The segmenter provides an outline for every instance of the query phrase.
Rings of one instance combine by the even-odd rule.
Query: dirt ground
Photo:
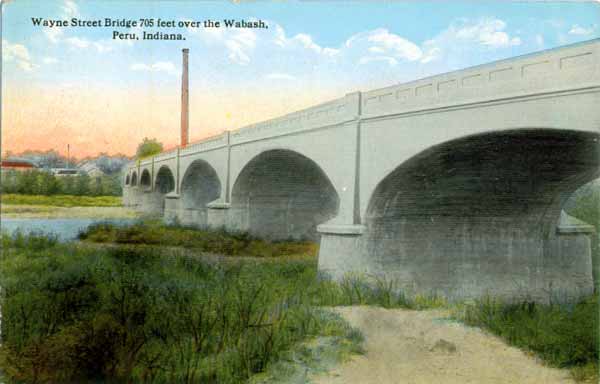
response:
[[[370,307],[340,307],[335,309],[353,326],[359,328],[365,337],[364,346],[367,354],[360,356],[356,356],[327,373],[310,378],[311,382],[322,384],[385,384],[389,383],[404,384],[504,383],[509,384],[518,383],[533,384],[574,383],[568,371],[550,368],[542,365],[539,361],[520,350],[509,346],[499,339],[476,328],[467,327],[449,319],[448,312],[439,310],[423,311],[416,311]]]

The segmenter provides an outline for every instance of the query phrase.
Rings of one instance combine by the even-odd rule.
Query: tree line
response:
[[[106,175],[93,178],[86,174],[82,174],[70,176],[62,176],[58,177],[51,173],[46,171],[34,170],[23,171],[25,172],[11,171],[3,172],[0,185],[2,193],[10,194],[45,195],[65,195],[88,196],[119,196],[123,193],[119,174],[113,175]]]

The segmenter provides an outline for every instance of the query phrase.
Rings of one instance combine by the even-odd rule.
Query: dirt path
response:
[[[367,384],[371,383],[378,384],[404,384],[503,383],[509,384],[518,383],[535,384],[574,383],[568,371],[548,368],[518,349],[508,346],[499,339],[476,328],[469,328],[448,319],[448,313],[444,311],[413,311],[396,309],[392,310],[373,307],[341,307],[335,309],[353,326],[358,328],[364,333],[366,354],[354,357],[326,374],[313,377],[311,382],[323,384]]]

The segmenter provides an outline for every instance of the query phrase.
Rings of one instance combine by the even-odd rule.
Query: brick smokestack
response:
[[[182,77],[181,100],[181,147],[187,146],[189,139],[189,95],[188,72],[188,59],[189,49],[186,48],[182,50],[183,61],[182,66]]]

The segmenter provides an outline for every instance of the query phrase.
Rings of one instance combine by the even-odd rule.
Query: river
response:
[[[0,229],[8,234],[12,234],[17,231],[24,233],[45,233],[55,235],[62,241],[75,240],[79,232],[85,230],[89,225],[100,222],[107,222],[119,225],[126,225],[135,222],[137,219],[101,219],[79,218],[5,218],[0,219]]]

